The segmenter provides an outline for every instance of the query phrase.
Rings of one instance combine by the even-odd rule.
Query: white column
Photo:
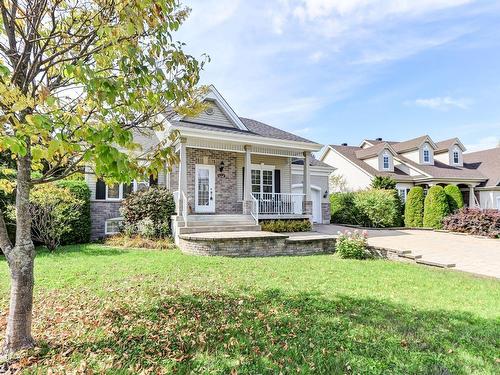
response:
[[[251,146],[247,145],[245,147],[245,163],[244,184],[244,200],[249,202],[252,200],[251,191],[252,193],[251,182]]]
[[[304,158],[303,179],[303,193],[305,196],[305,201],[307,202],[311,201],[311,192],[310,183],[311,179],[310,172],[310,153],[308,152],[304,152]]]
[[[177,210],[178,210],[178,215],[182,214],[183,200],[183,193],[186,194],[187,190],[187,167],[186,144],[186,139],[181,137],[180,141],[179,158],[180,158],[179,169],[179,176],[178,181],[179,185],[178,189],[179,199]]]
[[[472,185],[469,185],[469,207],[472,208],[476,207],[475,200],[474,185],[470,184]]]

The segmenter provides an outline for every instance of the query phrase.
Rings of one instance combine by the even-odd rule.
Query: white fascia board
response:
[[[242,134],[228,133],[195,129],[190,129],[176,126],[172,126],[171,129],[181,131],[181,137],[192,137],[222,141],[234,142],[267,146],[278,147],[286,149],[291,149],[305,151],[316,152],[321,149],[322,145],[314,143],[302,142],[286,140],[282,140],[271,138]]]
[[[326,155],[330,149],[332,149],[330,145],[325,145],[319,152],[319,156],[318,160],[323,161],[326,156]]]
[[[334,168],[329,168],[317,166],[312,166],[308,167],[310,168],[311,175],[318,176],[329,177],[331,173],[336,169]],[[293,165],[292,163],[291,170],[292,174],[297,175],[302,175],[303,173],[303,165]]]
[[[367,141],[368,140],[363,140],[358,147],[361,147],[362,148],[364,144],[366,144],[370,146],[371,148],[373,145],[372,143]]]
[[[479,183],[484,181],[486,179],[482,178],[467,178],[467,179],[456,177],[440,178],[436,178],[430,177],[432,178],[415,178],[415,181],[422,182],[433,182],[444,183],[449,182],[451,181],[456,183],[457,184],[464,183],[462,184],[475,183]]]

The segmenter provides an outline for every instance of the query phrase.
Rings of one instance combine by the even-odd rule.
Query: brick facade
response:
[[[242,203],[237,194],[237,174],[236,161],[237,157],[236,153],[212,150],[188,148],[186,151],[187,157],[187,196],[189,205],[193,213],[195,213],[195,168],[196,164],[215,165],[215,214],[242,214]],[[219,166],[222,160],[224,163],[224,169],[220,173]]]
[[[105,221],[109,219],[115,218],[121,216],[119,209],[121,205],[121,202],[99,201],[91,201],[90,207],[91,211],[91,240],[94,240],[105,237]]]

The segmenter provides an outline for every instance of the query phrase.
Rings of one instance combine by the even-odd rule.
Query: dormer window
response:
[[[423,157],[424,163],[429,163],[430,161],[430,150],[429,152],[428,148],[425,148],[423,152]]]
[[[390,169],[389,168],[389,157],[386,155],[384,155],[383,160],[383,168],[386,170]]]
[[[456,146],[453,150],[452,157],[452,161],[454,165],[460,165],[460,153],[458,148]]]

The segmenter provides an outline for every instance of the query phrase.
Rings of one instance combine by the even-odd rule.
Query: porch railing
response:
[[[253,194],[252,197],[252,203],[251,214],[255,221],[258,226],[259,218],[259,202]]]
[[[305,195],[304,194],[286,193],[252,193],[253,203],[257,207],[258,214],[267,215],[299,215],[303,214],[303,203]]]
[[[184,227],[187,227],[188,225],[188,203],[187,198],[184,192],[181,192],[182,196],[182,214],[184,222]]]

